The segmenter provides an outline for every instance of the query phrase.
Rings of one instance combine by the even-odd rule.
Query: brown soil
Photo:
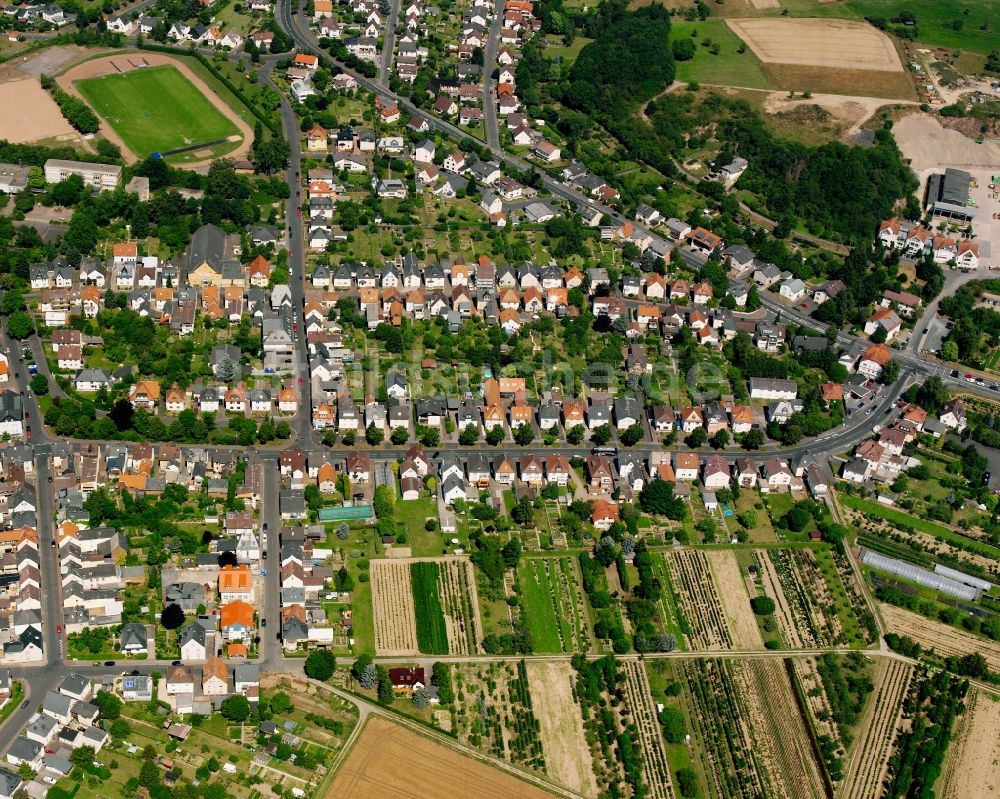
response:
[[[373,605],[376,622],[375,626],[376,650],[379,655],[414,655],[418,653],[415,616],[409,562],[400,560],[373,560],[370,565]]]
[[[372,718],[368,722],[326,795],[326,799],[454,799],[494,799],[499,796],[514,799],[552,799],[551,794],[477,760],[468,757],[382,718]]]
[[[866,23],[820,18],[787,18],[727,19],[727,23],[741,39],[745,41],[762,62],[875,71],[902,71],[902,65],[891,38]]]
[[[0,106],[4,111],[0,116],[0,138],[13,143],[29,143],[47,139],[60,139],[74,142],[80,137],[65,119],[51,96],[42,88],[37,78],[29,77],[0,84]]]
[[[733,645],[735,649],[759,649],[764,647],[760,631],[750,605],[750,598],[745,581],[741,575],[741,570],[734,553],[727,550],[712,550],[708,554],[712,570],[720,589],[720,597],[723,608],[733,633]]]
[[[70,68],[56,78],[60,88],[83,99],[74,85],[76,81],[113,74],[119,71],[112,62],[120,68],[127,67],[130,62],[137,64],[143,61],[150,66],[169,65],[174,67],[198,89],[224,116],[235,124],[242,136],[242,144],[235,150],[226,154],[226,158],[235,159],[245,157],[250,151],[253,139],[253,131],[250,125],[242,119],[196,74],[189,68],[183,59],[143,50],[141,53],[120,53],[116,55],[86,61]],[[99,133],[120,148],[127,163],[135,163],[140,158],[131,152],[108,124],[102,119]],[[211,151],[197,152],[198,157],[205,156],[204,161],[188,162],[175,165],[188,170],[206,166],[213,160]]]
[[[945,657],[979,652],[986,660],[991,671],[1000,671],[1000,643],[987,640],[959,630],[942,623],[928,619],[910,611],[882,603],[880,609],[888,631],[908,636],[926,649],[933,649],[939,654]]]
[[[526,666],[533,708],[539,721],[539,735],[543,748],[548,775],[553,780],[586,797],[597,797],[598,790],[593,770],[593,761],[584,733],[580,709],[573,697],[574,672],[568,662],[528,662]]]
[[[974,691],[969,699],[967,712],[962,718],[952,758],[949,763],[942,794],[943,799],[965,799],[969,797],[1000,797],[1000,703],[992,696],[981,691]]]

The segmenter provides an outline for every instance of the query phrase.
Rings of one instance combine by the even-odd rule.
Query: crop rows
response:
[[[373,560],[370,567],[373,601],[376,651],[380,654],[412,655],[418,652],[417,636],[414,612],[414,595],[411,586],[411,574],[408,563],[389,560]]]
[[[573,563],[569,558],[549,559],[537,559],[524,561],[519,569],[520,582],[522,591],[522,610],[525,615],[537,652],[570,652],[585,651],[590,647],[584,631],[586,623],[582,616],[582,596],[573,568]]]
[[[821,771],[813,751],[810,735],[799,707],[784,662],[776,660],[739,661],[735,666],[733,672],[744,697],[755,754],[765,766],[774,788],[774,795],[792,799],[825,799],[825,788]]]
[[[481,671],[472,666],[460,672],[456,678],[457,696],[460,705],[457,716],[459,738],[474,746],[480,748],[496,757],[545,774],[545,759],[540,736],[540,724],[534,714],[525,664],[523,660],[516,663],[492,663]]]
[[[720,601],[717,588],[705,553],[691,550],[682,550],[667,554],[672,577],[678,585],[682,610],[690,626],[690,640],[693,649],[732,649],[733,638]]]
[[[706,763],[705,771],[710,782],[709,793],[714,796],[743,799],[761,799],[771,794],[771,785],[755,751],[742,696],[733,678],[730,664],[721,660],[695,660],[685,662],[683,668],[695,709],[691,716],[696,735],[701,741],[700,752]]]
[[[477,624],[477,611],[472,599],[471,562],[464,560],[451,559],[438,564],[431,564],[438,566],[438,589],[443,607],[448,646],[448,654],[457,655],[466,655],[478,653],[478,642],[481,636]]]
[[[643,781],[648,789],[647,795],[653,799],[672,799],[674,795],[670,771],[658,721],[651,703],[651,694],[647,676],[642,664],[635,661],[628,661],[623,664],[626,679],[625,686],[625,704],[637,729],[642,752],[642,769]]]
[[[411,580],[416,624],[416,635],[419,651],[429,654],[448,654],[448,634],[438,589],[438,564],[434,562],[419,561],[410,563]]]
[[[809,549],[776,549],[769,552],[796,627],[806,647],[823,647],[833,645],[840,637],[839,618],[831,609],[832,600],[825,579]]]
[[[893,659],[881,673],[879,683],[872,698],[862,732],[855,746],[848,771],[839,795],[843,799],[870,799],[879,795],[892,743],[895,737],[903,698],[908,689],[913,670],[909,664]]]

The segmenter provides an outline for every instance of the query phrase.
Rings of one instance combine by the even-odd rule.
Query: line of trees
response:
[[[100,122],[97,116],[84,101],[58,88],[53,78],[44,74],[41,78],[41,84],[52,96],[66,120],[78,131],[84,134],[94,134],[99,130]]]

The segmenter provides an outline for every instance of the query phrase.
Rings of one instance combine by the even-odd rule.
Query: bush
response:
[[[765,616],[773,614],[775,610],[775,603],[772,598],[765,596],[758,596],[751,599],[751,606],[755,615]]]

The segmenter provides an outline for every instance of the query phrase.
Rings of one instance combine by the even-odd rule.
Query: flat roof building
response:
[[[83,179],[84,184],[102,190],[113,190],[120,185],[122,177],[122,167],[118,165],[73,161],[57,159],[50,159],[45,162],[44,169],[46,183],[52,184],[62,182],[72,175],[78,175]]]

